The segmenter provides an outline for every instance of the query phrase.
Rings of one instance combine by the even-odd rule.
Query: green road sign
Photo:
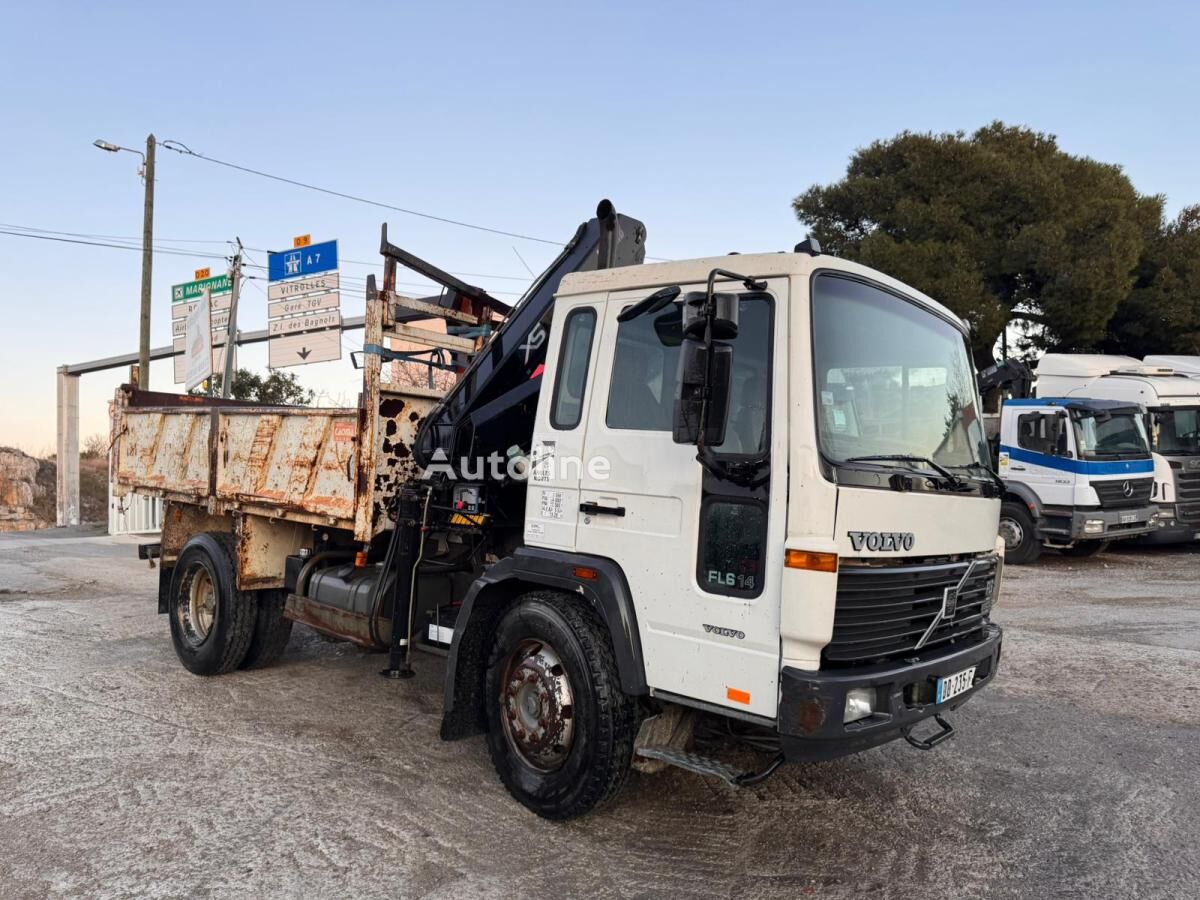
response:
[[[200,298],[207,289],[214,295],[231,292],[231,280],[229,274],[223,274],[214,277],[177,284],[172,286],[172,303],[178,303]]]

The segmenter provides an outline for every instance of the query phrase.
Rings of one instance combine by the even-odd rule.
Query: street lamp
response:
[[[114,153],[120,151],[132,152],[142,157],[143,165],[140,173],[143,177],[145,187],[142,260],[138,387],[144,390],[149,389],[150,325],[152,262],[152,244],[155,155],[156,141],[154,135],[147,136],[145,153],[98,139],[93,142],[94,146],[104,151]]]

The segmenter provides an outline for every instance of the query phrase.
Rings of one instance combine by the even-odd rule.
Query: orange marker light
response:
[[[727,687],[727,698],[731,701],[747,705],[750,705],[751,696],[749,692],[744,691],[731,687]]]
[[[588,567],[574,567],[574,573],[575,577],[586,580],[596,580],[598,577],[598,572],[596,569]]]
[[[362,568],[367,566],[367,553],[363,551],[356,552],[354,564],[356,568]]]
[[[815,571],[835,573],[838,571],[838,555],[833,553],[788,549],[785,553],[785,567]]]

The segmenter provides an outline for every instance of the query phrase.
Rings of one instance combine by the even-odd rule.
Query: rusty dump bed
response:
[[[114,493],[119,497],[133,492],[202,507],[210,514],[242,513],[353,531],[357,539],[367,540],[385,526],[383,504],[398,483],[416,474],[409,449],[419,421],[434,406],[438,393],[418,388],[379,393],[375,416],[367,416],[359,409],[270,406],[211,398],[138,391],[126,385],[119,390],[113,407]],[[364,453],[361,445],[365,435],[373,438],[371,450]]]

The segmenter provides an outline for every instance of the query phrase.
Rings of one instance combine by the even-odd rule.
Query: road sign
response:
[[[194,280],[202,280],[207,279],[212,275],[209,267],[194,270]]]
[[[270,303],[268,307],[268,314],[271,319],[281,316],[315,312],[328,309],[337,309],[340,305],[340,294],[336,292],[311,295]]]
[[[338,268],[337,242],[334,240],[301,248],[268,254],[268,273],[270,282],[312,275]]]
[[[228,304],[224,309],[211,312],[211,322],[214,335],[214,344],[223,341],[228,328],[229,316]],[[186,317],[172,319],[172,337],[183,337],[186,329]],[[220,333],[220,340],[215,339]],[[196,304],[187,304],[192,307]]]
[[[220,275],[178,284],[172,286],[172,303],[178,303],[199,299],[207,289],[214,295],[228,293],[232,290],[231,280],[228,274]]]
[[[212,327],[210,317],[210,295],[205,293],[194,310],[186,319],[185,338],[185,388],[188,392],[212,376]]]
[[[269,320],[269,334],[270,338],[298,333],[304,331],[311,331],[329,328],[341,328],[342,322],[340,310],[335,310],[308,315]]]
[[[174,303],[171,309],[172,320],[184,319],[194,310],[198,301]],[[214,318],[217,311],[225,311],[229,309],[231,304],[231,294],[222,294],[212,298],[211,307],[214,312]]]
[[[275,283],[268,286],[268,301],[276,301],[308,293],[334,291],[339,290],[339,275],[336,271],[326,274],[307,278]]]
[[[293,238],[293,248],[303,248],[311,245],[311,234],[303,234],[305,235],[300,235]]]
[[[273,338],[269,341],[269,367],[273,369],[341,359],[341,329],[318,332],[294,334]]]

